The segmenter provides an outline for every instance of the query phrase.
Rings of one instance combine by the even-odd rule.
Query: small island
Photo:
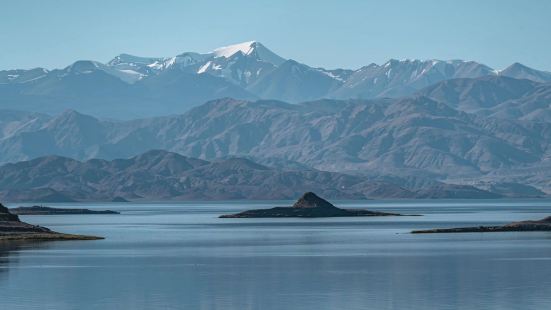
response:
[[[9,209],[0,204],[0,241],[9,240],[85,240],[93,240],[104,239],[101,237],[89,236],[59,233],[51,230],[45,227],[30,224],[20,221],[18,215],[10,213]]]
[[[120,214],[119,212],[108,210],[92,210],[88,209],[66,208],[57,208],[41,206],[36,206],[26,207],[20,206],[20,207],[8,209],[12,214],[21,215],[56,215],[79,214]]]
[[[410,233],[416,234],[429,233],[461,233],[484,232],[515,232],[538,231],[551,231],[551,216],[550,216],[540,220],[534,220],[514,222],[501,226],[483,226],[473,227],[451,228],[444,228],[424,230],[415,230]]]
[[[245,211],[236,214],[222,215],[219,218],[267,218],[290,217],[304,217],[308,218],[329,217],[347,217],[370,216],[400,216],[400,214],[380,212],[361,209],[344,209],[338,208],[324,199],[311,192],[307,192],[300,197],[291,207],[276,207],[268,209],[257,209]]]

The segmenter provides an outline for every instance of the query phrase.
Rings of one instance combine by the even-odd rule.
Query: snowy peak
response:
[[[209,53],[185,52],[174,57],[162,58],[144,58],[123,54],[118,56],[109,63],[109,65],[120,67],[121,62],[126,64],[130,62],[144,66],[153,71],[158,72],[170,68],[194,68],[196,73],[216,72],[217,77],[223,69],[225,71],[225,75],[231,78],[232,72],[231,68],[234,64],[243,62],[243,58],[250,59],[252,63],[260,61],[276,67],[285,61],[285,60],[268,49],[258,41],[249,41],[241,43],[218,48]],[[242,72],[245,69],[239,68]]]
[[[255,41],[247,41],[249,42],[245,42],[218,48],[213,51],[212,54],[216,57],[222,57],[229,58],[239,52],[243,53],[245,55],[249,55],[253,52],[255,47],[259,44]]]
[[[285,62],[285,59],[274,53],[259,42],[255,41],[250,41],[241,43],[223,47],[215,49],[211,54],[216,58],[218,57],[231,58],[237,54],[240,54],[257,58],[258,59],[272,64],[278,66],[284,62]]]
[[[58,77],[62,78],[67,76],[82,75],[95,73],[100,71],[113,76],[125,82],[130,84],[134,83],[139,80],[146,75],[130,68],[123,67],[106,65],[96,61],[81,60],[77,61],[59,72]]]
[[[111,66],[124,65],[135,66],[144,65],[148,65],[160,60],[162,58],[147,57],[133,56],[135,55],[125,54],[124,53],[117,56],[107,63],[107,65]]]
[[[116,76],[129,83],[133,83],[153,73],[155,70],[150,67],[154,65],[165,60],[162,58],[148,57],[144,57],[136,56],[128,54],[120,54],[107,63],[107,66],[112,69],[111,73]]]
[[[170,63],[171,62],[180,66],[181,67],[186,67],[204,63],[206,61],[211,57],[208,55],[191,52],[185,52],[175,57],[170,59]]]
[[[245,86],[253,82],[266,73],[285,62],[283,58],[274,53],[257,41],[250,41],[218,48],[209,53],[185,52],[176,56],[159,58],[134,56],[129,54],[121,54],[115,57],[105,65],[95,62],[95,68],[91,65],[87,66],[84,73],[90,73],[98,69],[115,76],[128,83],[134,83],[144,78],[160,74],[164,71],[176,69],[188,73],[202,74],[206,73],[223,78],[237,85]]]
[[[250,41],[242,43],[223,47],[216,49],[211,53],[201,55],[206,57],[196,68],[196,73],[201,74],[209,74],[223,78],[233,83],[242,87],[247,87],[273,70],[285,61],[284,59],[269,50],[260,43],[255,41]]]

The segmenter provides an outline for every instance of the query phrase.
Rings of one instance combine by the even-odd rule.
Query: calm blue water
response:
[[[107,240],[34,243],[0,243],[0,309],[323,309],[551,309],[551,232],[410,235],[411,229],[500,224],[516,220],[539,219],[551,214],[551,200],[496,200],[491,201],[373,201],[362,203],[341,202],[336,205],[347,207],[367,207],[377,210],[425,215],[420,217],[341,218],[319,219],[217,219],[218,215],[253,208],[288,205],[292,202],[255,202],[143,204],[60,204],[56,206],[120,210],[122,215],[23,216],[23,220],[49,227],[57,231],[104,236]]]

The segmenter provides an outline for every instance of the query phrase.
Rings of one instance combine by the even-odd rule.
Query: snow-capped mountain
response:
[[[163,58],[142,57],[126,54],[120,54],[107,63],[107,67],[108,66],[119,71],[128,72],[135,75],[139,75],[140,79],[151,74],[156,70],[155,65],[160,62],[164,62],[166,60]]]
[[[252,41],[242,43],[218,48],[209,53],[186,52],[173,57],[157,58],[151,58],[122,54],[110,61],[107,65],[121,71],[129,73],[139,74],[141,79],[147,76],[158,74],[164,70],[177,68],[186,72],[201,74],[207,73],[219,77],[221,77],[238,85],[246,86],[255,81],[261,76],[283,63],[286,60],[272,52],[259,42]]]
[[[124,68],[119,68],[108,65],[106,65],[96,61],[90,61],[82,60],[74,63],[62,70],[56,70],[58,76],[63,77],[70,75],[90,74],[96,71],[102,71],[113,76],[118,78],[124,82],[131,84],[143,78],[146,74],[135,70]]]
[[[430,60],[423,61],[419,60],[398,60],[392,59],[382,65],[372,64],[361,68],[353,73],[346,81],[341,88],[335,91],[332,96],[339,98],[356,98],[391,97],[397,97],[407,95],[425,87],[444,80],[459,78],[475,78],[494,74],[494,70],[484,65],[472,61],[450,60],[452,61]]]
[[[223,78],[243,87],[246,87],[275,69],[278,65],[282,63],[277,55],[274,54],[256,41],[246,45],[231,46],[215,50],[211,55],[208,61],[203,64],[197,71],[198,74],[209,74]],[[243,48],[243,46],[249,46],[249,48]]]
[[[240,53],[246,56],[250,56],[262,61],[270,63],[276,66],[278,66],[286,60],[274,53],[259,42],[255,41],[250,41],[242,43],[219,48],[215,49],[211,54],[216,58],[230,58],[236,54]]]
[[[62,69],[49,70],[41,69],[0,71],[0,107],[50,113],[57,113],[67,108],[76,109],[93,115],[123,118],[180,113],[205,101],[222,97],[233,97],[239,99],[276,99],[293,103],[324,98],[350,99],[354,98],[398,97],[410,95],[424,88],[439,82],[460,78],[477,78],[485,76],[504,76],[519,79],[529,79],[540,83],[551,81],[551,73],[532,69],[520,64],[514,64],[501,71],[473,61],[453,60],[390,60],[382,65],[372,64],[354,70],[317,68],[281,57],[256,40],[214,49],[209,53],[186,52],[170,57],[143,57],[126,54],[120,54],[105,64],[96,61],[80,60]]]
[[[20,69],[0,71],[0,84],[23,83],[29,82],[36,79],[39,79],[46,76],[50,72],[43,68],[35,68],[28,70]]]

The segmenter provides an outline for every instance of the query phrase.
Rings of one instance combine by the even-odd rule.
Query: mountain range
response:
[[[495,198],[503,196],[497,193],[479,189],[472,186],[436,184],[419,189],[407,189],[385,181],[339,173],[319,171],[314,169],[280,169],[259,164],[244,158],[230,158],[222,160],[208,161],[182,156],[178,154],[159,150],[153,150],[128,159],[118,159],[110,161],[94,159],[83,162],[61,156],[47,156],[28,161],[0,166],[0,199],[7,201],[69,202],[74,201],[169,200],[270,199],[292,199],[302,192],[310,190],[316,190],[328,197],[342,199],[393,198]]]
[[[78,61],[63,69],[50,70],[42,69],[0,71],[0,163],[6,174],[0,185],[4,197],[16,200],[29,198],[80,200],[93,199],[108,200],[117,196],[130,199],[167,199],[172,197],[206,199],[244,198],[289,198],[306,191],[314,191],[331,198],[400,197],[461,197],[467,193],[473,197],[535,197],[551,194],[551,73],[537,70],[516,63],[501,71],[473,61],[391,60],[382,65],[372,64],[355,70],[315,68],[277,55],[259,42],[252,41],[217,49],[209,53],[186,52],[174,57],[154,58],[121,54],[105,64],[94,61]],[[219,171],[219,163],[238,160],[253,170],[242,176],[240,171]],[[161,162],[170,174],[147,172],[145,159],[151,160],[150,165]],[[234,173],[237,186],[228,187],[209,175],[225,179]],[[193,175],[194,187],[186,187],[178,181],[194,172],[205,176]],[[123,190],[116,182],[138,179],[140,174],[145,178]],[[184,161],[193,167],[184,171],[171,169],[182,166]],[[156,187],[150,180],[158,180],[167,190]],[[285,189],[289,179],[298,189]],[[147,152],[157,149],[157,157]]]
[[[446,92],[426,91],[432,98],[420,93],[410,97],[366,100],[323,100],[294,104],[270,100],[247,101],[227,98],[208,102],[180,115],[121,121],[103,120],[71,110],[55,116],[29,112],[0,111],[0,162],[15,162],[51,155],[65,156],[79,160],[129,158],[153,149],[161,149],[204,160],[213,160],[230,157],[245,157],[256,162],[279,168],[304,168],[367,176],[396,177],[427,185],[434,181],[456,184],[473,184],[480,181],[487,186],[504,183],[528,185],[545,192],[551,191],[551,122],[499,118],[461,111],[444,102]],[[514,81],[525,87],[526,81],[499,77],[485,77],[474,82],[497,84]],[[487,96],[488,101],[477,101],[468,105],[492,106]],[[540,92],[541,84],[533,84],[536,89]],[[517,92],[510,92],[512,97],[517,97]]]
[[[5,109],[13,109],[44,113],[59,113],[67,109],[73,109],[97,117],[127,119],[183,113],[193,107],[210,100],[226,97],[248,100],[268,99],[295,103],[323,99],[365,99],[409,96],[422,89],[439,82],[454,79],[467,79],[485,77],[507,77],[530,80],[539,83],[551,82],[551,73],[537,70],[516,63],[503,70],[497,70],[473,61],[451,60],[390,60],[382,65],[372,64],[353,70],[316,68],[279,56],[259,42],[251,41],[216,49],[209,53],[186,52],[173,57],[141,57],[125,54],[118,55],[105,64],[96,61],[80,60],[62,69],[48,70],[41,68],[26,70],[21,69],[0,71],[0,106]]]

